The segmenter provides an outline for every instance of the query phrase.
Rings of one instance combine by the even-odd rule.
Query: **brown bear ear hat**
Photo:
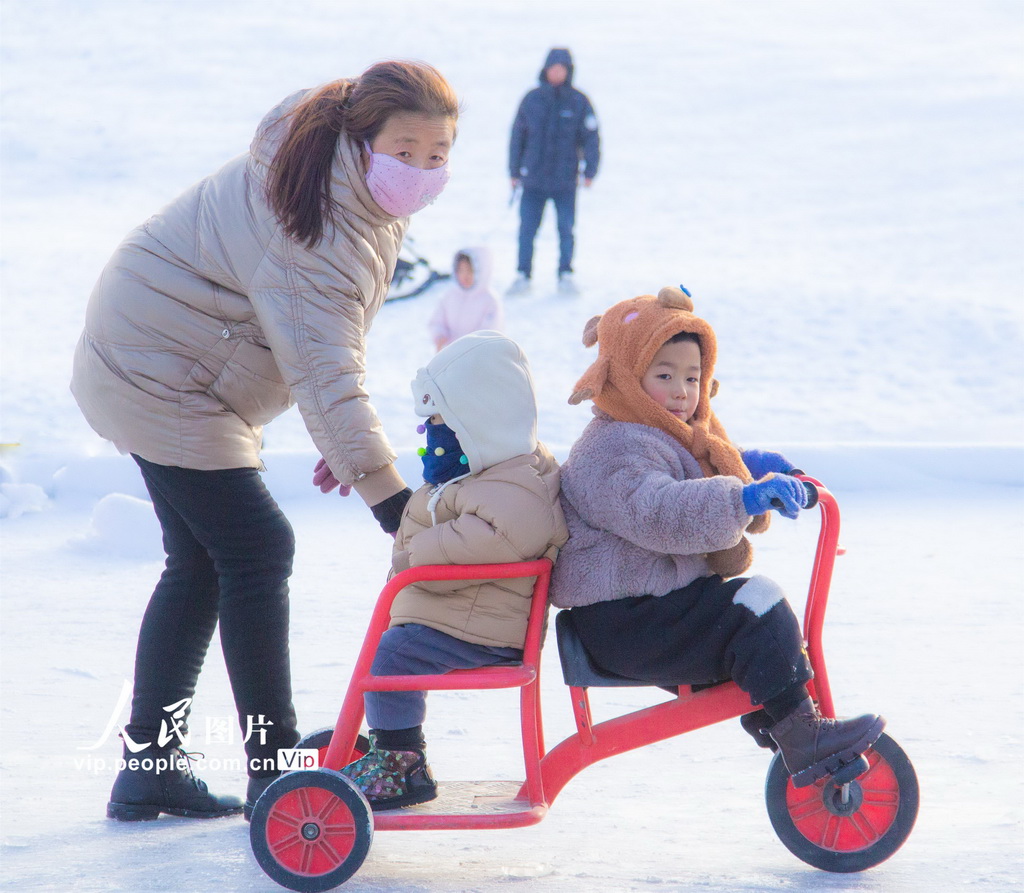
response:
[[[747,483],[752,480],[738,450],[729,440],[723,427],[711,409],[710,400],[717,391],[718,383],[713,377],[717,348],[715,334],[709,323],[694,315],[692,298],[682,288],[664,287],[656,295],[643,295],[617,303],[604,313],[589,320],[584,329],[583,343],[588,347],[598,344],[599,356],[577,383],[568,403],[576,405],[588,399],[617,421],[639,423],[662,430],[680,442],[699,463],[705,476],[732,475]],[[643,391],[641,381],[659,349],[675,335],[682,332],[694,333],[699,338],[701,353],[701,379],[698,406],[690,420],[681,422]],[[736,547],[709,555],[713,570],[724,576],[735,576],[749,568],[752,553],[748,542],[743,538]],[[768,528],[768,514],[754,517],[747,529],[754,534]]]

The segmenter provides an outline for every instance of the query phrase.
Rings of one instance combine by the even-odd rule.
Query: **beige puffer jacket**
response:
[[[542,443],[531,453],[505,460],[480,472],[435,488],[428,483],[414,493],[408,504],[396,537],[393,570],[432,564],[473,564],[515,562],[545,557],[553,559],[569,536],[559,503],[559,470],[557,462]],[[405,587],[393,601],[391,626],[418,622],[468,642],[499,647],[523,648],[531,600],[533,579],[422,583]]]
[[[384,214],[366,188],[359,147],[346,137],[339,139],[331,173],[337,224],[313,250],[287,237],[264,197],[269,166],[287,128],[287,115],[309,91],[288,97],[263,120],[248,152],[201,181],[127,236],[102,272],[88,305],[85,329],[75,354],[72,390],[91,427],[122,449],[159,464],[205,470],[260,466],[262,426],[297,402],[313,441],[340,482],[353,484],[371,505],[402,488],[401,479],[393,469],[394,454],[364,388],[364,339],[372,319],[383,303],[408,221]],[[370,500],[360,485],[376,475],[393,479]]]

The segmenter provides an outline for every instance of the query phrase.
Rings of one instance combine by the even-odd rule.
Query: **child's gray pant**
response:
[[[485,666],[522,662],[522,649],[488,646],[466,642],[438,630],[420,624],[410,623],[390,628],[382,636],[371,669],[374,676],[443,674],[456,669],[472,669]],[[422,725],[426,714],[426,691],[377,691],[364,693],[365,714],[370,729],[398,730]]]

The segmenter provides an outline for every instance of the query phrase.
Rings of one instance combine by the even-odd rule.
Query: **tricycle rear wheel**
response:
[[[334,731],[334,727],[325,727],[309,733],[301,738],[295,748],[310,749],[316,749],[319,753],[319,759],[318,766],[323,766],[324,762]],[[369,752],[371,746],[368,738],[360,733],[357,738],[354,748],[349,758],[349,763],[356,761]]]
[[[770,766],[765,789],[766,804],[773,827],[783,844],[801,860],[820,869],[836,872],[860,871],[877,865],[895,853],[911,833],[918,812],[919,790],[916,774],[905,752],[885,733],[866,754],[868,770],[846,785],[839,785],[831,778],[825,778],[808,787],[795,788],[780,756],[776,754]]]
[[[373,834],[373,819],[370,807],[362,793],[346,778],[337,772],[321,769],[286,773],[272,783],[256,803],[250,823],[250,842],[257,861],[268,876],[283,886],[301,893],[320,893],[344,883],[362,864],[369,850]]]

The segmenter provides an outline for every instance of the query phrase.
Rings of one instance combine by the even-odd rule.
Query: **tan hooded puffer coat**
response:
[[[439,413],[456,435],[468,461],[469,474],[438,486],[426,484],[414,493],[406,507],[395,541],[393,571],[424,565],[504,563],[554,557],[569,535],[559,502],[559,467],[553,456],[536,437],[537,411],[527,358],[513,341],[495,332],[481,331],[462,337],[441,350],[413,382],[414,405],[421,416]],[[417,583],[401,590],[392,607],[391,624],[420,623],[467,642],[499,647],[523,648],[531,599],[533,579]]]
[[[288,114],[311,91],[302,91],[287,98],[264,118],[248,151],[201,181],[128,235],[104,269],[88,303],[85,329],[75,354],[72,390],[91,427],[120,448],[158,464],[204,470],[261,466],[262,426],[297,402],[314,443],[342,484],[353,484],[371,506],[403,486],[393,467],[395,456],[364,388],[364,339],[375,313],[382,307],[408,220],[388,216],[373,200],[366,185],[359,147],[343,135],[338,142],[331,173],[331,196],[336,208],[336,228],[326,227],[322,242],[311,250],[288,237],[267,203],[265,189],[270,165],[288,125]]]

